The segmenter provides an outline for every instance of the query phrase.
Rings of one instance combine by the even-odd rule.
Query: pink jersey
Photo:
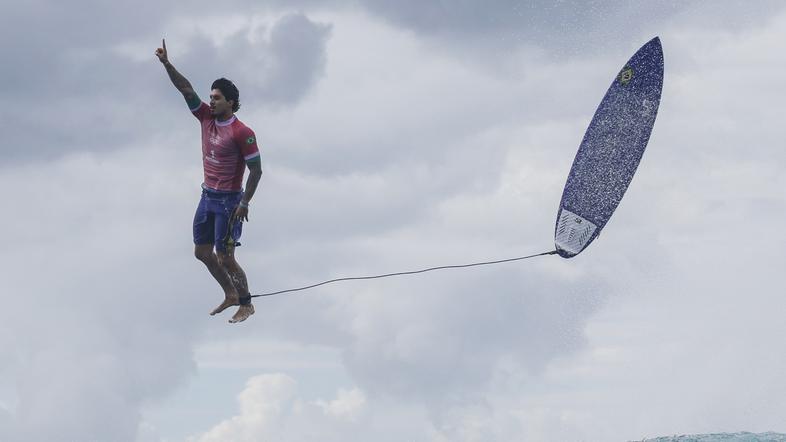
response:
[[[202,132],[202,143],[204,174],[204,186],[218,191],[241,191],[245,167],[245,162],[259,160],[260,155],[254,132],[233,115],[230,119],[224,122],[219,122],[211,115],[209,106],[202,101],[197,108],[191,110],[195,117],[200,120]]]

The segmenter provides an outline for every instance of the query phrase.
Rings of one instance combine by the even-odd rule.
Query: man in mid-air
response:
[[[234,250],[242,231],[242,222],[248,220],[249,204],[256,190],[262,174],[260,156],[254,132],[234,116],[240,107],[238,90],[232,82],[224,78],[217,79],[211,86],[209,105],[201,101],[188,80],[179,73],[169,61],[164,40],[155,54],[164,66],[172,83],[183,95],[191,111],[201,124],[204,179],[201,198],[194,217],[193,232],[196,258],[203,262],[224,291],[225,300],[210,313],[215,315],[232,306],[240,306],[229,322],[234,323],[244,321],[254,313],[245,273],[235,259]],[[244,192],[242,185],[245,167],[250,169]]]

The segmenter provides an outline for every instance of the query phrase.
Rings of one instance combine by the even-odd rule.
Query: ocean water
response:
[[[745,432],[727,433],[707,434],[687,435],[678,435],[648,439],[643,439],[642,442],[786,442],[786,434],[770,432],[757,434]]]

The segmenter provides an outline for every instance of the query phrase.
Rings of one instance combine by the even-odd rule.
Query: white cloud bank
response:
[[[603,236],[582,257],[569,261],[546,260],[520,267],[337,287],[269,305],[273,324],[259,331],[304,343],[320,341],[303,330],[293,331],[276,315],[318,317],[323,327],[340,329],[332,341],[343,353],[347,371],[367,395],[366,420],[377,409],[409,406],[418,418],[398,422],[400,440],[452,440],[630,440],[666,434],[729,431],[782,431],[784,353],[782,312],[786,303],[778,290],[779,270],[784,262],[782,223],[786,214],[781,141],[786,133],[771,105],[786,98],[772,86],[786,71],[772,45],[786,40],[786,16],[777,13],[755,29],[690,28],[684,15],[661,32],[666,54],[666,81],[663,103],[650,147],[628,195]],[[403,221],[386,218],[394,227],[381,229],[380,235],[327,244],[353,260],[332,261],[336,274],[363,274],[370,262],[389,268],[420,267],[411,261],[445,263],[464,257],[535,248],[549,227],[564,174],[586,123],[563,117],[542,121],[534,120],[501,121],[494,131],[502,162],[497,177],[478,188],[457,184],[453,194],[438,196],[420,216]],[[556,78],[590,79],[597,92],[573,95],[591,110],[609,81],[582,61],[542,67]],[[476,90],[521,82],[502,77],[485,77],[487,70],[459,69],[456,77],[445,71],[443,85],[474,74]],[[367,440],[379,435],[358,423],[339,440]],[[392,189],[406,188],[409,180],[382,169]],[[321,96],[290,118],[318,113]],[[439,165],[450,164],[433,150],[422,153]],[[411,49],[406,42],[385,53],[401,56]],[[474,122],[453,105],[455,121]],[[334,26],[334,41],[343,42],[342,26]],[[329,66],[324,95],[333,85]],[[509,87],[524,102],[528,92]],[[526,71],[535,78],[541,74],[537,66]],[[613,72],[620,63],[603,59]],[[304,173],[298,179],[321,181]],[[554,136],[568,146],[555,146]],[[565,165],[553,159],[565,156]]]
[[[368,413],[366,395],[357,388],[338,390],[335,398],[308,400],[301,397],[298,384],[292,377],[281,373],[255,375],[247,381],[245,388],[238,396],[239,414],[221,422],[203,434],[189,437],[188,442],[221,442],[225,441],[250,442],[265,440],[308,441],[314,440],[327,441],[340,441],[363,428],[360,432],[379,434],[378,440],[401,440],[394,427],[395,420],[379,414],[372,416]]]
[[[160,400],[188,382],[206,382],[194,349],[204,341],[275,340],[303,348],[335,349],[347,379],[333,381],[335,396],[314,393],[308,380],[327,371],[321,365],[299,373],[254,377],[242,395],[236,417],[208,422],[209,432],[191,438],[268,435],[288,440],[451,440],[622,440],[662,434],[717,431],[783,431],[785,302],[780,289],[784,262],[784,126],[777,108],[785,101],[779,81],[786,74],[778,43],[786,40],[786,16],[776,13],[752,27],[724,29],[695,26],[696,16],[682,16],[661,32],[667,59],[663,104],[650,147],[628,195],[602,237],[582,256],[567,262],[552,257],[518,266],[329,287],[309,294],[265,300],[252,321],[234,329],[206,314],[218,297],[216,285],[191,256],[190,225],[200,176],[196,127],[158,65],[150,66],[179,116],[154,119],[157,100],[141,107],[157,125],[128,117],[124,131],[161,125],[144,143],[123,141],[100,153],[78,152],[0,170],[3,203],[0,295],[0,439],[26,441],[156,439],[155,429],[140,423],[144,405]],[[549,245],[560,189],[585,125],[617,67],[648,35],[631,35],[593,53],[610,55],[549,60],[536,53],[516,50],[516,62],[447,55],[437,41],[379,24],[365,16],[344,12],[295,23],[315,32],[312,49],[326,40],[324,78],[311,77],[297,107],[255,109],[251,94],[241,117],[257,130],[265,151],[266,174],[239,252],[255,291],[333,277],[536,252]],[[271,354],[262,373],[287,372],[275,365],[294,364]],[[77,119],[79,93],[58,104]],[[206,423],[191,419],[182,426],[202,429]],[[329,36],[317,23],[332,23]]]

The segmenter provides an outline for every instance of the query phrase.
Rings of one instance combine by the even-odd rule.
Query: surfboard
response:
[[[598,236],[620,203],[636,171],[648,143],[658,111],[663,83],[663,52],[659,38],[655,37],[640,48],[628,61],[617,74],[598,107],[580,145],[565,185],[557,215],[555,230],[555,244],[558,254],[564,258],[570,258],[579,254]]]

